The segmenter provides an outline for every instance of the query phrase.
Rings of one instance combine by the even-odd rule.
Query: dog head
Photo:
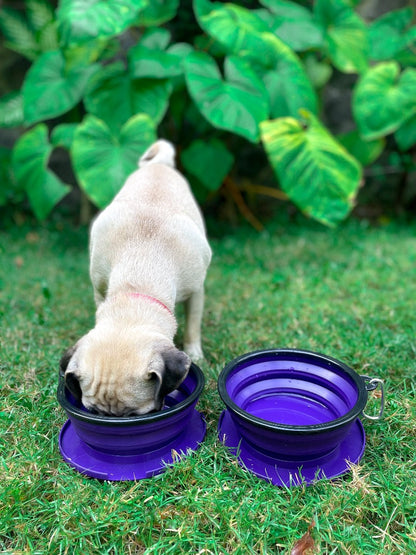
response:
[[[139,415],[162,409],[166,395],[178,387],[187,375],[191,362],[190,358],[165,339],[157,336],[138,337],[131,332],[112,332],[96,334],[93,330],[72,347],[66,351],[60,360],[60,372],[64,375],[67,388],[88,410],[101,414],[119,416]]]

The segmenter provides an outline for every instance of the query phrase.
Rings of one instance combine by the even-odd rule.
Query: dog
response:
[[[60,362],[60,371],[64,376],[67,387],[87,409],[98,414],[120,416],[140,415],[163,409],[165,395],[178,387],[187,375],[192,359],[197,360],[203,357],[201,345],[201,323],[204,301],[204,282],[212,254],[206,235],[204,221],[186,180],[175,168],[175,150],[171,143],[162,139],[154,143],[140,158],[138,170],[131,174],[112,202],[94,219],[90,232],[90,273],[96,307],[95,327],[64,353]],[[175,303],[185,302],[184,352],[176,348],[173,340],[178,327],[174,313]]]

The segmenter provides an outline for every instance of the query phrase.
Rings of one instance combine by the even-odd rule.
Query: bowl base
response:
[[[165,471],[169,465],[173,464],[178,458],[197,450],[206,433],[206,422],[200,413],[194,409],[193,413],[184,431],[170,444],[165,446],[161,449],[134,456],[127,456],[105,453],[93,449],[80,439],[70,421],[66,421],[60,432],[59,441],[59,446],[62,457],[68,464],[83,474],[93,478],[112,481],[121,481],[138,480],[152,477]]]
[[[218,427],[219,438],[229,449],[232,454],[237,456],[240,465],[257,476],[272,483],[273,485],[291,487],[305,484],[310,485],[322,479],[332,479],[347,473],[350,469],[350,463],[357,464],[363,455],[365,447],[365,433],[359,418],[355,421],[347,435],[334,452],[333,456],[319,462],[317,460],[297,462],[274,459],[257,450],[245,441],[239,433],[228,411],[224,410],[221,415]]]

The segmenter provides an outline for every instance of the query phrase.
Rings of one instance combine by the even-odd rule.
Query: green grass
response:
[[[85,230],[22,227],[0,234],[0,372],[1,392],[0,421],[0,553],[137,554],[265,554],[288,553],[314,520],[313,536],[317,552],[340,554],[414,553],[416,540],[415,445],[416,428],[415,377],[416,363],[416,225],[393,223],[377,228],[352,220],[332,231],[302,219],[293,222],[281,221],[261,235],[244,228],[211,241],[214,255],[207,281],[203,335],[207,360],[202,366],[208,382],[198,406],[207,419],[207,437],[200,449],[157,478],[137,482],[111,483],[85,478],[62,461],[58,448],[58,434],[66,418],[55,397],[59,354],[93,325],[94,307],[87,269],[87,234]],[[223,406],[216,392],[216,379],[225,362],[249,350],[273,347],[295,347],[320,351],[341,359],[359,372],[385,379],[388,400],[382,423],[365,422],[367,441],[364,459],[344,478],[306,488],[279,489],[242,470],[216,438],[216,425]]]

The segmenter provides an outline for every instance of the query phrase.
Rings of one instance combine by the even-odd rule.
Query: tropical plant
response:
[[[306,214],[325,224],[334,225],[349,215],[363,178],[363,167],[373,163],[384,150],[386,136],[391,135],[398,151],[407,151],[416,144],[416,27],[411,25],[414,10],[407,8],[393,11],[368,25],[347,0],[317,0],[312,7],[284,0],[265,0],[250,3],[251,9],[237,4],[196,0],[186,13],[195,18],[186,42],[176,39],[180,17],[184,9],[178,0],[60,0],[56,10],[45,0],[25,0],[25,18],[15,9],[5,7],[0,10],[0,26],[5,38],[4,45],[30,60],[31,65],[19,91],[11,91],[0,100],[0,127],[18,127],[23,131],[11,154],[1,153],[2,174],[9,176],[0,183],[0,205],[6,203],[11,179],[26,193],[36,217],[44,219],[70,189],[48,166],[52,151],[59,146],[67,149],[79,186],[96,206],[102,209],[118,191],[127,175],[135,169],[138,157],[159,134],[178,143],[181,163],[200,200],[228,183],[239,205],[244,207],[241,192],[230,177],[242,151],[266,154],[279,186],[273,192],[292,201]],[[356,130],[336,138],[325,125],[320,94],[335,70],[357,76],[351,101]],[[273,194],[272,187],[261,187],[256,190]],[[5,169],[11,158],[11,171]]]

